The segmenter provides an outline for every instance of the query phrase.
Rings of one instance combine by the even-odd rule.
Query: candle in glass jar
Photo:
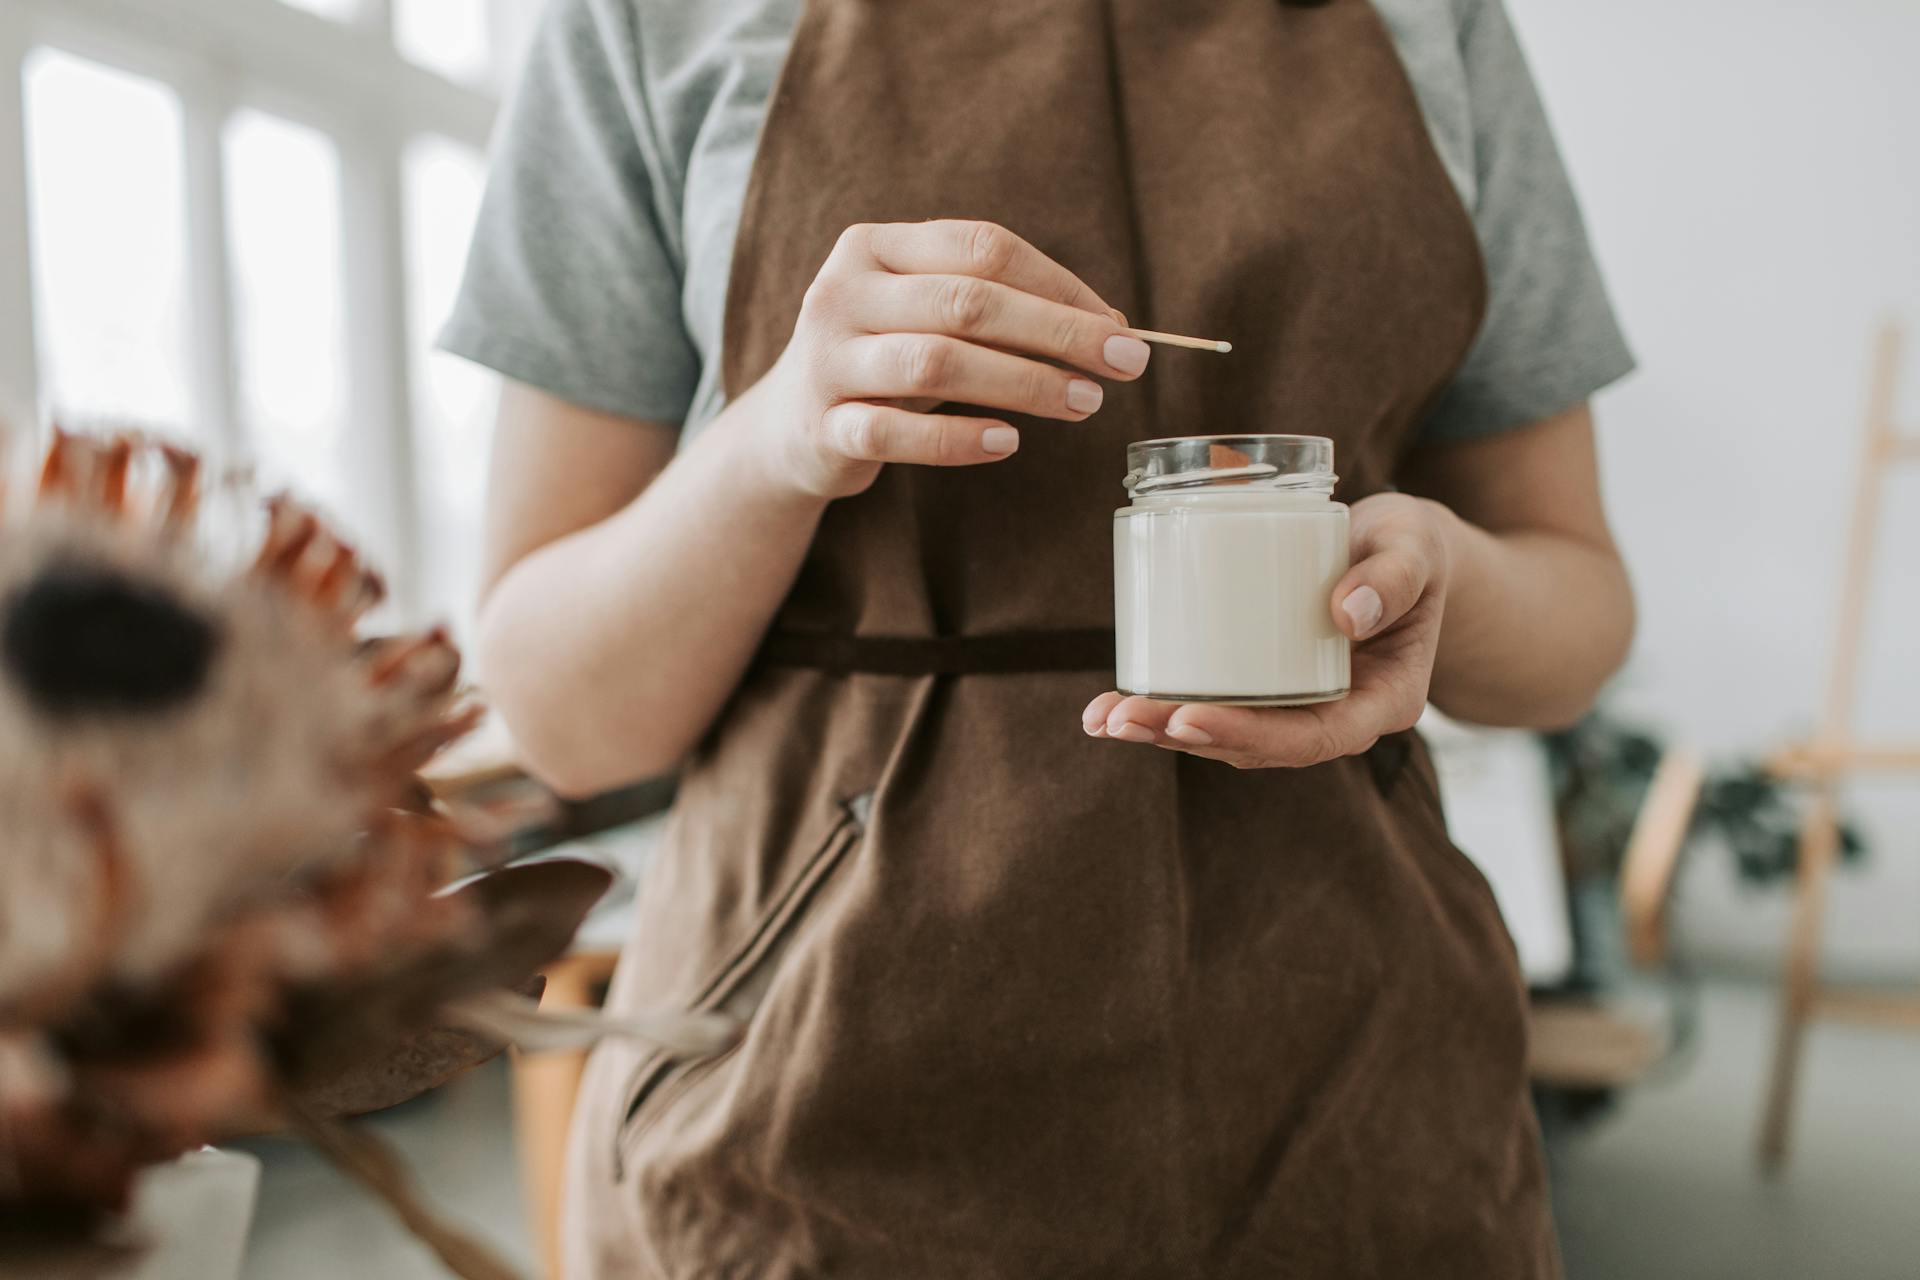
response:
[[[1118,690],[1168,700],[1283,706],[1335,700],[1349,691],[1350,643],[1331,618],[1331,593],[1349,567],[1348,510],[1333,500],[1333,442],[1316,436],[1244,435],[1154,440],[1129,446],[1126,485],[1133,502],[1115,513],[1115,586]]]

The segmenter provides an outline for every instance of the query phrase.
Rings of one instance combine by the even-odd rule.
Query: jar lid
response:
[[[1329,491],[1337,478],[1333,471],[1333,440],[1317,436],[1249,434],[1168,438],[1138,442],[1128,445],[1125,486],[1132,495],[1213,486],[1245,486],[1267,489],[1306,488]]]

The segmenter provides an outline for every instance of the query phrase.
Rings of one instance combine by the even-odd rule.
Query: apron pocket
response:
[[[705,984],[692,1006],[698,1011],[723,1013],[741,1022],[751,1035],[751,1024],[778,971],[782,959],[808,915],[811,903],[864,833],[872,796],[863,794],[846,801],[826,837],[802,865],[746,939]],[[656,1051],[641,1059],[630,1078],[614,1153],[614,1178],[622,1179],[630,1146],[669,1104],[740,1051],[743,1041],[712,1057],[693,1059]]]

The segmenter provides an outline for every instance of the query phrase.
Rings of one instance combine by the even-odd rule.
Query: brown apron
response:
[[[1063,1277],[1546,1277],[1558,1274],[1524,1061],[1524,995],[1511,944],[1483,878],[1447,841],[1431,766],[1411,734],[1316,769],[1245,772],[1167,751],[1085,738],[1079,713],[1112,680],[1111,525],[1128,440],[1204,432],[1291,431],[1335,437],[1348,502],[1386,487],[1427,406],[1461,363],[1483,313],[1484,277],[1473,228],[1437,158],[1393,44],[1367,0],[1299,8],[1268,0],[813,0],[805,9],[757,158],[734,266],[724,358],[734,394],[760,378],[787,342],[802,295],[842,229],[853,223],[967,216],[1006,224],[1078,273],[1137,323],[1231,336],[1230,358],[1161,351],[1141,384],[1110,387],[1105,409],[1086,425],[1029,422],[1010,462],[961,470],[889,467],[869,493],[833,504],[763,654],[687,772],[668,843],[648,879],[612,1003],[727,1008],[751,1020],[743,1045],[718,1059],[680,1063],[620,1047],[596,1056],[576,1126],[567,1277],[836,1277],[907,1280]]]

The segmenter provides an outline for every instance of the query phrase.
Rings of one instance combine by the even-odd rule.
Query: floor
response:
[[[1755,1175],[1750,1155],[1774,1017],[1771,992],[1758,986],[1714,985],[1704,995],[1699,1053],[1664,1080],[1644,1087],[1556,1151],[1556,1193],[1569,1280],[1911,1280],[1920,1274],[1920,1037],[1834,1027],[1816,1030],[1807,1062],[1797,1150],[1787,1176],[1770,1184]],[[304,1149],[274,1142],[257,1146],[267,1165],[246,1280],[436,1280],[445,1274],[389,1221],[383,1209],[341,1182]],[[435,1098],[379,1120],[380,1128],[404,1149],[423,1188],[529,1276],[531,1249],[520,1211],[503,1070],[488,1069]]]
[[[245,1280],[443,1280],[448,1276],[431,1254],[400,1228],[383,1205],[344,1180],[307,1148],[289,1141],[268,1140],[248,1145],[264,1162],[259,1198],[244,1274]],[[446,1219],[493,1247],[501,1259],[531,1278],[535,1251],[525,1222],[515,1161],[506,1070],[495,1064],[458,1081],[433,1096],[370,1121],[404,1156],[417,1185]]]
[[[1755,1136],[1774,1032],[1775,998],[1766,986],[1713,986],[1705,993],[1698,1055],[1671,1080],[1639,1089],[1614,1113],[1557,1152],[1555,1192],[1569,1280],[1911,1280],[1920,1275],[1920,1036],[1827,1024],[1810,1037],[1791,1164],[1777,1181],[1762,1180],[1753,1167]]]

